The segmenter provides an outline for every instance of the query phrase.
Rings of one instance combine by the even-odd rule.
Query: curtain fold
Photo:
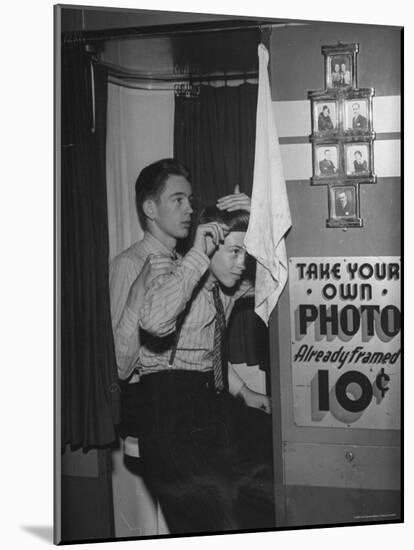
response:
[[[174,156],[186,165],[190,171],[196,214],[208,204],[214,204],[218,197],[233,193],[235,187],[238,183],[240,191],[251,196],[253,177],[256,123],[257,95],[258,91],[257,84],[245,84],[235,87],[225,86],[217,88],[210,86],[201,86],[199,98],[176,97],[175,104],[174,139]],[[259,365],[265,369],[268,365],[268,334],[264,323],[254,314],[252,302],[247,300],[241,300],[236,306],[228,329],[229,347],[229,358],[232,363],[246,363],[250,365]]]
[[[107,74],[104,68],[96,66],[92,70],[88,54],[76,49],[67,49],[62,52],[62,98],[61,217],[61,403],[62,447],[69,443],[73,448],[81,447],[85,449],[106,446],[115,440],[114,424],[119,423],[119,392],[110,316],[108,278],[108,233],[105,164],[107,89]]]
[[[245,84],[235,87],[224,86],[217,88],[210,86],[201,86],[200,96],[194,99],[176,97],[175,108],[174,141],[174,156],[185,164],[190,171],[195,201],[195,205],[199,208],[212,203],[220,196],[233,192],[235,185],[239,184],[241,192],[251,194],[253,175],[257,94],[257,84]]]
[[[149,164],[161,158],[171,157],[173,153],[174,96],[173,91],[153,91],[130,89],[109,83],[108,95],[107,146],[107,170],[106,175],[108,200],[109,250],[111,259],[135,242],[142,239],[143,232],[138,220],[135,203],[135,182],[141,170]]]

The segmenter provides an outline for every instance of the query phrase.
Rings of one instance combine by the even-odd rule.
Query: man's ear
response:
[[[143,211],[146,217],[151,220],[154,220],[156,215],[156,204],[154,200],[150,198],[146,199],[143,203]]]

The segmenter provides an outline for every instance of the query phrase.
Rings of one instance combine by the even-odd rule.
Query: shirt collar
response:
[[[143,239],[143,244],[147,252],[153,254],[160,254],[167,255],[175,259],[177,255],[175,249],[172,250],[150,233],[145,231]]]
[[[209,291],[212,291],[215,286],[218,286],[219,288],[219,284],[218,280],[211,280],[209,279],[205,282],[204,287],[205,289]]]

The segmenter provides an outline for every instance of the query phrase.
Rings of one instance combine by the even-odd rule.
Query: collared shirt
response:
[[[109,267],[109,282],[112,323],[119,378],[128,379],[138,364],[140,345],[138,318],[138,312],[130,309],[126,304],[131,286],[140,273],[148,256],[152,254],[163,254],[174,258],[176,253],[149,233],[145,232],[142,240],[134,244],[113,259]],[[131,382],[137,381],[138,375],[133,375]]]
[[[119,377],[134,382],[139,381],[139,374],[146,374],[167,369],[172,347],[174,342],[177,317],[189,301],[188,313],[182,326],[173,368],[207,372],[212,369],[212,352],[214,337],[215,309],[212,294],[212,284],[201,284],[201,280],[208,269],[209,257],[193,248],[184,258],[177,258],[174,274],[157,276],[147,293],[141,311],[132,311],[126,304],[130,288],[140,273],[149,254],[164,254],[174,258],[176,253],[145,231],[143,240],[133,245],[119,255],[111,262],[109,271],[110,281],[111,313]],[[221,294],[227,321],[237,298],[254,290],[251,282],[243,282],[233,295]],[[236,396],[244,383],[230,365],[229,372],[229,392]],[[139,331],[139,320],[141,325],[147,332]]]
[[[183,259],[176,262],[174,272],[159,276],[153,280],[146,293],[143,305],[139,314],[139,325],[148,333],[140,354],[140,373],[147,374],[170,368],[184,370],[192,370],[207,372],[212,370],[214,334],[216,312],[212,292],[213,283],[205,281],[205,276],[210,262],[208,256],[193,248],[186,255]],[[224,293],[220,288],[220,293],[226,318],[228,320],[236,300],[251,291],[253,287],[250,282],[244,281],[232,293]],[[180,325],[180,315],[184,314],[173,365],[169,365],[171,350],[176,337],[177,322]]]

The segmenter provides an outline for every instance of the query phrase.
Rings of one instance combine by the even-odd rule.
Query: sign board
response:
[[[328,427],[349,427],[369,429],[400,429],[400,366],[401,362],[400,257],[338,257],[298,258],[289,259],[289,284],[290,300],[292,380],[294,404],[294,421],[297,426]]]

